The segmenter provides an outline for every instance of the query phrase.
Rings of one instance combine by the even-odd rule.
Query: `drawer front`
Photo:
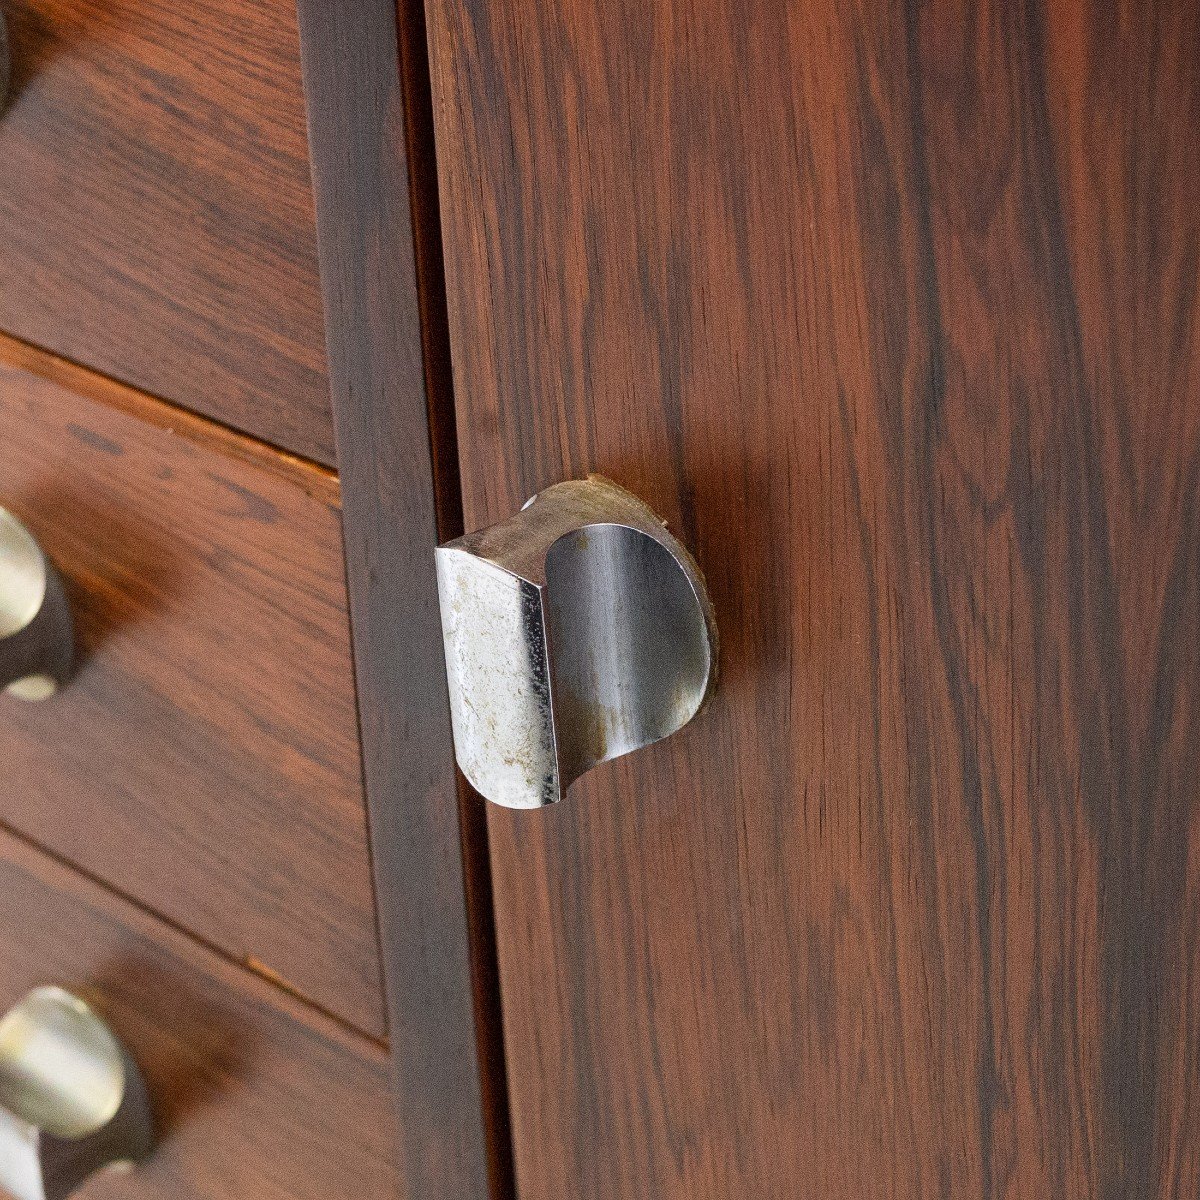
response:
[[[208,0],[185,4],[137,0],[5,0],[12,50],[13,79],[9,106],[0,116],[0,328],[300,454],[332,463],[333,441],[325,375],[323,326],[295,9],[287,0]]]
[[[393,1121],[388,1095],[386,1052],[372,1042],[351,1034],[128,904],[7,835],[0,837],[0,1010],[19,1000],[33,987],[51,982],[83,996],[103,1015],[137,1061],[147,1083],[159,1139],[157,1151],[131,1174],[98,1174],[83,1191],[92,1200],[379,1200],[396,1194]]]
[[[382,1033],[382,1001],[357,729],[336,482],[329,473],[276,455],[208,424],[0,338],[0,502],[27,524],[67,580],[83,655],[80,673],[59,695],[40,705],[0,699],[0,820],[370,1033]]]

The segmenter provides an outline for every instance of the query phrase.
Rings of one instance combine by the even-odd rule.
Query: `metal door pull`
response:
[[[546,488],[509,520],[436,549],[437,569],[456,758],[467,779],[485,798],[510,808],[532,808],[560,801],[570,784],[590,768],[671,735],[693,718],[712,694],[717,675],[717,630],[704,579],[692,557],[644,502],[608,480],[595,476]]]
[[[0,1019],[0,1188],[19,1200],[63,1200],[96,1170],[133,1164],[147,1155],[154,1144],[151,1117],[144,1085],[137,1067],[102,1019],[82,1000],[55,986],[36,989]]]
[[[5,509],[0,508],[0,689],[25,700],[44,700],[69,679],[74,657],[74,635],[69,605],[60,577],[26,527]]]

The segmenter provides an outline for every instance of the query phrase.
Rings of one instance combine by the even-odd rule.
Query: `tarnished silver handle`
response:
[[[36,989],[0,1019],[0,1187],[17,1200],[64,1200],[88,1177],[100,1169],[132,1165],[147,1155],[153,1146],[152,1120],[143,1081],[135,1063],[101,1018],[81,999],[55,986]]]
[[[74,632],[69,605],[60,577],[28,529],[7,510],[0,508],[0,689],[23,700],[42,700],[53,694],[70,676],[74,658]]]
[[[608,480],[595,476],[548,487],[508,521],[437,548],[437,568],[456,757],[467,779],[487,799],[510,808],[532,808],[560,801],[570,784],[590,768],[671,735],[693,718],[712,694],[717,672],[717,627],[703,576],[691,556],[645,503]]]

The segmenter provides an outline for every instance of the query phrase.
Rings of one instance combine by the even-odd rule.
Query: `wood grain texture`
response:
[[[600,470],[645,497],[695,549],[716,600],[725,660],[718,699],[681,737],[591,773],[556,810],[489,814],[519,1190],[524,1199],[927,1196],[1185,1198],[1200,1189],[1200,821],[1200,327],[1197,323],[1200,77],[1194,9],[1181,4],[784,4],[678,0],[655,5],[432,0],[429,25],[467,527],[498,521],[547,483]]]
[[[384,1200],[399,1196],[391,1145],[386,1051],[276,990],[6,834],[0,834],[0,922],[7,933],[0,941],[0,1011],[21,999],[32,987],[53,982],[84,997],[100,1011],[136,1059],[146,1080],[160,1140],[156,1152],[132,1174],[95,1176],[85,1187],[90,1200]]]
[[[337,482],[331,475],[5,339],[0,340],[0,502],[28,524],[67,580],[83,658],[78,676],[51,702],[35,706],[7,699],[0,728],[0,819],[161,914],[376,1036],[385,1032],[349,638]]]
[[[182,5],[159,0],[5,0],[14,63],[10,102],[0,121],[0,329],[306,456],[332,464],[333,440],[325,366],[315,230],[295,10],[289,0],[202,0]]]
[[[505,1200],[511,1192],[485,834],[479,800],[458,793],[452,750],[433,557],[436,543],[461,529],[443,317],[436,303],[442,284],[430,160],[424,159],[428,101],[420,5],[387,0],[344,6],[301,0],[299,8],[325,296],[331,383],[344,504],[344,523],[359,704],[399,1117],[400,1173],[408,1195],[443,1200]]]

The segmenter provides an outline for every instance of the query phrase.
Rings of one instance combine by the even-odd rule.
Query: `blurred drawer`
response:
[[[147,906],[372,1034],[383,1034],[380,974],[361,774],[336,480],[327,472],[278,455],[230,433],[0,337],[0,502],[25,522],[67,579],[84,658],[77,678],[43,705],[0,697],[0,820]]]
[[[270,988],[271,987],[6,834],[0,838],[0,1011],[22,998],[34,986],[53,982],[86,998],[105,1018],[135,1057],[146,1079],[160,1141],[154,1155],[131,1174],[97,1174],[80,1193],[96,1200],[380,1200],[397,1195],[386,1051]]]
[[[334,455],[295,6],[287,0],[198,0],[184,4],[154,0],[4,0],[14,58],[11,103],[0,116],[0,328],[298,453],[331,463]]]

